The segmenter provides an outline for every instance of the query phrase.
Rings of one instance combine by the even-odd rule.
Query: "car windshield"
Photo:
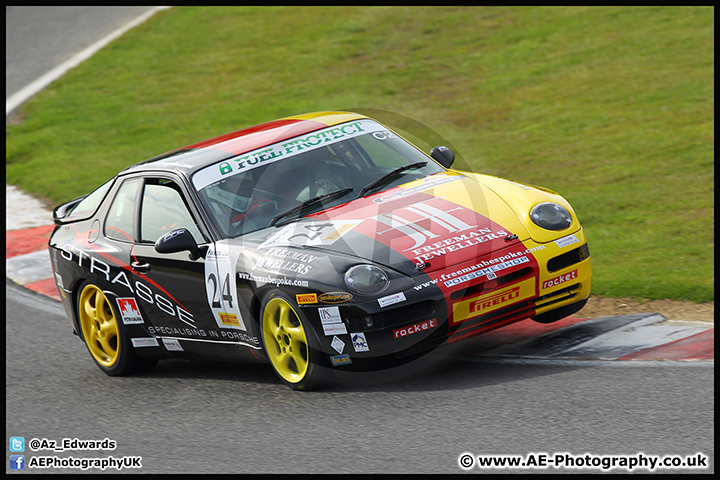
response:
[[[193,175],[193,182],[208,210],[226,238],[233,237],[268,227],[275,217],[317,197],[327,196],[328,201],[312,202],[311,212],[303,206],[298,217],[355,199],[368,186],[382,179],[367,195],[434,174],[444,172],[443,168],[418,149],[378,123],[370,120],[357,120],[296,137],[204,168]],[[411,168],[401,169],[412,164],[419,164]],[[339,195],[328,195],[335,192]]]

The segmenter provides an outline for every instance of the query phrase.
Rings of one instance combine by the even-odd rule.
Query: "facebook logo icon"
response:
[[[24,470],[25,460],[25,459],[24,455],[11,455],[10,458],[10,469],[13,470]]]

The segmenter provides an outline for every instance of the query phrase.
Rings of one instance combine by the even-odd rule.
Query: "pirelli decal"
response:
[[[468,319],[483,315],[534,296],[536,292],[535,282],[535,278],[529,278],[517,284],[495,291],[475,297],[453,304],[453,316],[451,324],[456,324]]]

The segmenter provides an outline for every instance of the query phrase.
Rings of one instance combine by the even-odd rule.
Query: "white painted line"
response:
[[[171,8],[170,6],[158,6],[145,13],[77,54],[73,57],[31,83],[16,93],[6,100],[6,116],[10,114],[16,108],[60,77],[69,70],[77,66],[81,63],[89,58],[102,48],[129,30],[139,25],[144,22],[157,12]]]

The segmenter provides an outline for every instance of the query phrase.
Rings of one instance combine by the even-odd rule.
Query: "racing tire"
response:
[[[119,317],[117,312],[102,289],[92,283],[88,282],[83,285],[77,298],[77,312],[80,334],[95,364],[106,374],[112,376],[121,376],[148,370],[157,364],[157,360],[153,360],[140,357],[135,351],[122,323],[117,321]]]
[[[292,389],[306,391],[320,388],[324,383],[324,376],[322,371],[315,361],[316,351],[312,347],[309,339],[311,334],[309,322],[297,306],[285,295],[278,291],[272,291],[264,297],[261,308],[261,336],[264,350],[274,370],[284,384]]]

